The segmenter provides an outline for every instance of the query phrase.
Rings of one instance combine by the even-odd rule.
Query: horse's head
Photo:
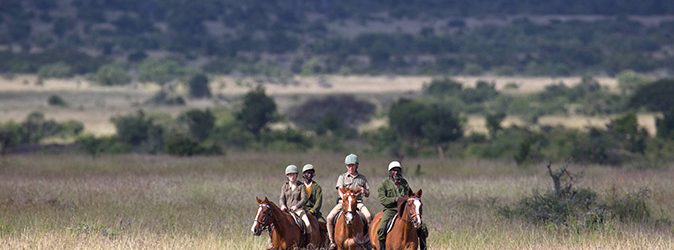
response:
[[[352,224],[354,216],[357,212],[357,196],[360,192],[361,190],[360,189],[356,191],[353,190],[349,188],[343,188],[343,186],[340,190],[343,195],[342,198],[342,206],[344,211],[346,222],[347,226],[348,225]]]
[[[259,236],[265,229],[269,229],[270,225],[270,221],[272,216],[272,210],[270,204],[270,202],[266,196],[263,201],[256,197],[257,202],[258,206],[257,212],[251,230],[255,236]]]
[[[398,211],[407,211],[407,214],[403,216],[408,216],[409,221],[411,221],[414,227],[418,229],[421,225],[422,221],[422,212],[423,204],[421,201],[422,189],[415,193],[410,193],[407,199],[404,203],[404,207]]]

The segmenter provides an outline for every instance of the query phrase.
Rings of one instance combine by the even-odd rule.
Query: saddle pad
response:
[[[396,220],[398,216],[397,212],[391,220],[390,219],[386,227],[387,228],[386,233],[387,234],[391,231]]]

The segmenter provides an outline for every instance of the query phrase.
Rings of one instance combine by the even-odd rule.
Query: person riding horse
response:
[[[336,185],[336,187],[340,200],[343,196],[342,192],[338,189],[341,187],[348,188],[352,190],[361,190],[357,197],[357,207],[360,212],[366,219],[368,224],[371,220],[371,215],[369,211],[363,203],[363,197],[369,197],[369,185],[365,176],[358,173],[359,162],[356,154],[350,154],[345,157],[345,163],[347,172],[339,176]],[[342,203],[338,202],[336,206],[331,211],[327,217],[327,229],[330,242],[330,249],[335,249],[336,247],[333,234],[334,228],[334,218],[342,208]]]
[[[407,181],[403,178],[401,170],[402,170],[400,162],[396,161],[389,162],[388,168],[389,176],[378,186],[378,199],[382,206],[384,207],[383,214],[377,233],[380,248],[378,249],[385,250],[386,240],[386,232],[388,223],[397,213],[398,207],[397,205],[404,201],[404,197],[412,192]],[[420,249],[425,250],[426,248],[426,239],[428,235],[428,230],[425,224],[421,222],[421,227],[417,230],[417,234],[419,237]]]
[[[315,170],[313,164],[305,164],[302,170],[304,181],[305,190],[307,194],[308,198],[305,206],[309,213],[313,214],[319,221],[325,223],[325,220],[322,215],[321,210],[323,198],[322,195],[322,189],[320,185],[315,181],[313,179],[315,175]]]
[[[299,169],[294,165],[290,165],[286,167],[285,172],[288,181],[283,184],[280,195],[279,202],[282,211],[288,211],[293,213],[302,219],[306,227],[306,234],[309,235],[313,232],[305,210],[305,205],[307,201],[307,195],[305,187],[301,182],[297,180]]]

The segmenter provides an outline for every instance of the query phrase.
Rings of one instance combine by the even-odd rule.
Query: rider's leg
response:
[[[312,232],[312,230],[310,222],[306,214],[305,210],[299,209],[295,211],[295,213],[296,215],[301,218],[304,223],[306,227],[306,232],[307,234],[311,234]]]
[[[378,239],[381,241],[385,241],[386,237],[386,233],[387,227],[388,222],[395,216],[396,212],[395,210],[391,209],[385,209],[384,211],[383,209],[383,213],[377,232]]]
[[[368,224],[370,223],[372,218],[371,219],[371,214],[367,208],[363,203],[358,203],[357,206],[358,209],[363,215],[366,219]]]
[[[420,228],[417,231],[417,233],[419,237],[419,241],[420,245],[419,245],[421,250],[426,250],[427,248],[427,244],[428,230],[425,223],[422,223]]]
[[[327,227],[328,237],[331,243],[334,244],[334,239],[333,232],[334,227],[333,222],[335,217],[342,207],[342,206],[341,202],[334,207],[328,215],[326,219],[327,219],[326,224]]]

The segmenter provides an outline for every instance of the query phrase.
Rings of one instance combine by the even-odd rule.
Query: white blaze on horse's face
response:
[[[351,195],[349,195],[347,201],[348,201],[347,204],[348,204],[347,209],[346,207],[347,212],[345,216],[346,216],[346,222],[347,224],[351,224],[353,219],[352,208],[353,200],[353,196]]]
[[[420,209],[422,205],[421,201],[417,198],[414,198],[413,201],[414,206],[415,210],[414,224],[415,228],[419,228],[420,227],[422,222],[421,215],[421,211]]]
[[[259,216],[260,216],[262,210],[262,206],[259,206],[257,212],[257,213],[255,217],[254,222],[251,228],[251,230],[254,234],[258,233],[256,231],[256,229],[258,225]]]

